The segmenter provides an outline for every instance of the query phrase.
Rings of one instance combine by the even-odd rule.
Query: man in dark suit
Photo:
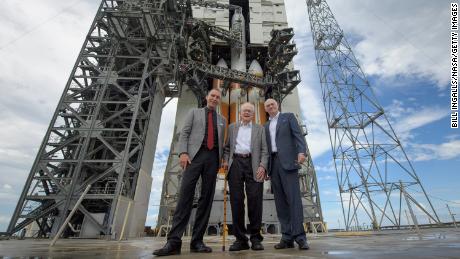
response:
[[[298,172],[306,157],[306,143],[296,118],[293,113],[280,113],[277,102],[273,99],[267,99],[264,104],[265,110],[269,115],[270,119],[265,125],[265,129],[268,148],[271,154],[269,174],[274,195],[276,210],[281,226],[282,237],[279,243],[275,245],[276,249],[294,248],[294,241],[299,245],[299,249],[305,250],[309,249],[303,225],[303,209],[300,190]]]
[[[245,233],[250,235],[251,246],[252,250],[264,250],[262,243],[263,238],[260,233],[262,224],[263,186],[269,157],[267,147],[264,127],[258,124],[252,123],[255,108],[253,104],[249,103],[243,103],[240,108],[240,122],[230,124],[228,131],[226,143],[224,150],[224,167],[229,168],[228,178],[230,193],[230,200],[231,204],[233,233],[237,240],[230,247],[229,251],[237,251],[249,249],[248,238]],[[246,229],[245,218],[245,191],[247,196],[248,214],[250,224],[248,229]]]
[[[181,247],[182,243],[181,239],[189,220],[192,209],[194,195],[197,181],[201,177],[202,182],[201,191],[195,218],[190,246],[191,252],[209,253],[213,250],[203,243],[203,236],[206,230],[210,214],[215,188],[217,173],[223,152],[224,132],[226,122],[224,117],[216,113],[216,108],[221,100],[221,94],[219,90],[211,89],[206,96],[207,106],[203,108],[192,109],[187,116],[180,134],[178,145],[178,149],[180,166],[184,169],[179,193],[179,197],[173,218],[172,227],[169,232],[166,245],[162,248],[154,251],[153,254],[159,256],[173,255],[181,253]]]

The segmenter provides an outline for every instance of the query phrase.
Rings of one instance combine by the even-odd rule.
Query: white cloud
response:
[[[331,175],[325,175],[327,176],[322,176],[318,177],[318,181],[325,181],[334,180],[337,178]]]
[[[448,141],[434,144],[432,143],[420,143],[420,141],[416,141],[417,136],[414,133],[415,130],[440,120],[448,116],[449,114],[449,110],[436,106],[408,106],[404,103],[398,100],[393,100],[391,105],[386,108],[387,113],[397,135],[400,139],[408,152],[410,159],[414,161],[441,160],[446,160],[460,157],[460,151],[458,147],[460,144],[460,140],[458,140],[459,135],[449,135],[444,138]],[[430,140],[435,138],[429,138]]]
[[[0,215],[0,224],[8,224],[10,220],[10,217],[4,216],[5,215]]]
[[[460,158],[460,140],[451,140],[445,143],[437,144],[412,144],[411,147],[412,152],[410,156],[413,160],[417,161],[438,160],[445,160],[457,158]]]
[[[4,206],[6,204],[10,205],[14,205],[16,204],[18,199],[19,199],[19,195],[18,193],[14,193],[10,191],[4,191],[0,192],[0,200]]]
[[[302,100],[301,107],[302,112],[305,116],[306,120],[306,124],[309,133],[306,137],[308,146],[313,160],[331,149],[328,128],[326,118],[322,104],[319,91],[314,89],[311,87],[306,87],[302,86],[299,89],[299,99]]]
[[[416,129],[437,121],[449,115],[449,111],[447,109],[436,106],[409,106],[399,100],[392,100],[392,104],[385,108],[387,115],[398,137],[404,142],[414,137],[411,132]]]
[[[328,3],[335,17],[349,42],[365,73],[378,76],[397,84],[395,77],[400,76],[414,76],[422,79],[426,79],[440,89],[445,88],[449,80],[445,75],[449,65],[448,51],[449,41],[449,8],[434,1],[399,1],[395,0],[385,1],[371,1],[353,0],[347,1],[329,0]],[[286,1],[287,16],[289,24],[294,27],[297,34],[308,35],[302,38],[311,43],[310,29],[305,0]],[[299,55],[305,56],[305,52]],[[313,48],[310,44],[311,52]],[[305,44],[296,42],[300,45]]]
[[[332,160],[329,159],[326,165],[319,164],[315,164],[315,169],[321,197],[323,197],[322,203],[323,202],[325,202],[323,195],[324,196],[334,196],[335,199],[338,194],[337,187],[337,180],[335,168]],[[325,201],[327,202],[332,202],[330,201]]]
[[[0,182],[4,188],[0,191],[1,213],[13,211],[28,174],[55,108],[89,27],[97,10],[98,1],[77,1],[69,2],[53,0],[34,1],[30,0],[20,1],[5,0],[0,2],[0,88],[3,92],[0,96],[0,149]],[[9,222],[10,217],[1,216],[0,223]]]
[[[323,190],[325,191],[321,191],[321,194],[328,196],[332,196],[336,197],[337,193],[337,190]]]
[[[344,228],[344,226],[342,210],[340,207],[340,203],[332,202],[330,203],[323,203],[322,206],[324,221],[327,223],[328,229]]]
[[[152,184],[150,196],[149,201],[149,206],[148,215],[146,221],[146,225],[156,226],[157,219],[158,217],[159,207],[162,191],[164,175],[169,155],[169,151],[173,135],[174,130],[174,126],[175,120],[171,119],[171,115],[176,113],[177,104],[177,100],[173,100],[163,109],[162,120],[160,126],[158,139],[154,163],[152,173]]]
[[[148,216],[146,220],[146,224],[154,226],[156,225],[157,218],[161,196],[164,176],[165,171],[169,155],[169,151],[173,135],[174,129],[174,125],[175,121],[171,119],[171,115],[176,113],[177,104],[177,100],[172,100],[164,109],[162,114],[162,118],[160,126],[158,138],[154,163],[151,175],[152,175],[152,184],[150,196],[149,201],[149,205]]]
[[[449,65],[448,51],[449,41],[449,20],[450,16],[448,4],[444,5],[434,1],[399,1],[395,0],[385,1],[363,1],[359,0],[347,1],[330,0],[328,2],[346,37],[357,43],[353,48],[356,55],[366,73],[386,78],[398,76],[414,76],[428,79],[442,89],[447,85],[449,79],[445,76]]]
[[[327,173],[336,172],[333,160],[328,160],[328,163],[326,164],[316,164],[315,167],[315,171],[318,173]]]
[[[331,9],[349,42],[364,72],[373,79],[373,88],[379,97],[396,88],[410,88],[422,83],[430,86],[439,91],[445,89],[448,83],[447,73],[449,64],[448,50],[449,46],[449,13],[448,2],[445,6],[436,1],[374,1],[352,0],[348,1],[328,0]],[[309,132],[307,139],[312,156],[316,160],[330,149],[330,143],[323,105],[321,99],[321,91],[311,37],[306,5],[304,0],[286,1],[288,22],[295,28],[297,46],[300,51],[294,61],[296,68],[301,70],[302,82],[299,91],[302,109],[306,119]],[[458,157],[458,153],[451,147],[458,146],[457,137],[453,136],[444,143],[438,144],[422,144],[415,146],[411,144],[421,141],[416,130],[440,120],[449,114],[447,110],[435,105],[421,107],[412,96],[407,103],[394,103],[385,110],[409,155],[418,150],[417,154],[428,153],[429,159],[446,159]],[[337,225],[337,218],[342,219],[342,212],[326,203],[322,203],[323,210],[327,212],[324,218],[331,223]],[[334,171],[333,167],[316,163],[315,166],[317,173]],[[333,193],[326,190],[320,193],[327,195]],[[418,83],[409,85],[407,80]],[[440,139],[433,136],[432,140],[436,141]]]
[[[328,2],[334,15],[349,41],[364,71],[369,75],[378,77],[380,82],[384,82],[386,87],[408,87],[402,84],[400,78],[417,78],[433,83],[437,88],[441,89],[446,86],[448,80],[445,76],[445,71],[448,71],[448,54],[442,44],[448,45],[448,21],[443,23],[445,19],[439,19],[440,14],[447,19],[449,9],[428,1],[400,3],[394,0],[389,2],[381,1],[366,2],[355,0],[345,2],[332,0]],[[307,13],[307,8],[304,0],[285,1],[289,25],[294,27],[296,35],[295,39],[299,52],[294,61],[296,68],[301,70],[302,82],[299,87],[299,95],[303,112],[309,132],[307,139],[311,153],[314,159],[331,149],[318,74]],[[406,119],[398,130],[402,130],[403,137],[409,137],[408,133],[413,129],[437,120],[441,117],[442,110],[438,107],[428,107],[423,112]],[[378,92],[386,91],[379,86],[373,85],[374,90]],[[421,33],[422,28],[431,33]],[[409,10],[412,16],[406,16]]]
[[[176,98],[170,101],[167,105],[163,110],[158,139],[157,143],[156,156],[161,153],[162,154],[165,150],[169,150],[170,148],[172,138],[175,124],[175,120],[174,120],[176,112],[177,108],[177,100]]]
[[[158,214],[148,214],[146,220],[146,225],[152,226],[152,228],[156,227],[156,223],[158,218]]]
[[[319,82],[313,53],[305,51],[306,58],[299,55],[294,58],[294,62],[297,69],[301,70],[302,81],[298,88],[299,97],[301,110],[308,130],[308,134],[306,137],[307,142],[312,158],[314,159],[321,156],[331,148],[327,121],[322,100],[321,88]],[[305,50],[309,47],[307,46],[298,46],[300,51]]]
[[[396,131],[403,134],[410,131],[423,126],[439,120],[447,116],[448,114],[447,110],[439,107],[425,107],[417,111],[415,111],[396,123],[395,126]]]
[[[449,205],[452,209],[452,207],[455,208],[460,208],[460,200],[451,200],[453,201],[449,203]],[[455,211],[452,211],[453,214],[456,214]],[[457,214],[458,216],[458,213]]]

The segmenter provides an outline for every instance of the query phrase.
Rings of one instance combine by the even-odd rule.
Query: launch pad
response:
[[[184,238],[181,255],[167,258],[282,258],[290,257],[297,258],[457,258],[460,254],[460,230],[450,228],[448,229],[423,229],[421,238],[412,231],[349,232],[338,232],[326,234],[308,235],[311,249],[307,251],[300,251],[296,248],[281,250],[277,250],[272,247],[279,239],[279,235],[266,235],[264,241],[265,251],[255,251],[249,250],[237,252],[222,252],[221,237],[205,237],[206,243],[212,247],[213,252],[209,254],[198,254],[190,253],[188,247],[188,239]],[[16,240],[9,240],[0,242],[0,256],[7,258],[19,257],[24,258],[34,257],[45,258],[85,258],[89,259],[98,258],[155,258],[151,254],[153,249],[160,248],[164,243],[164,238],[142,238],[119,242],[115,241],[75,239],[60,239],[53,249],[48,247],[50,240],[38,239]]]
[[[61,235],[72,239],[104,236],[117,240],[143,236],[152,182],[151,174],[163,108],[172,98],[178,98],[174,132],[164,179],[157,225],[160,236],[167,233],[176,204],[181,178],[176,146],[179,132],[187,112],[192,108],[202,107],[205,93],[212,88],[222,90],[222,103],[218,111],[231,123],[237,121],[240,104],[250,101],[256,106],[255,122],[262,124],[268,119],[262,107],[265,98],[274,98],[280,103],[281,111],[294,113],[302,124],[297,86],[300,82],[300,72],[294,69],[292,59],[298,53],[293,40],[294,32],[288,27],[283,0],[263,1],[231,0],[204,1],[200,0],[102,0],[36,157],[7,230],[8,234],[23,233],[26,237],[47,238]],[[403,212],[407,208],[416,227],[418,223],[413,209],[427,216],[430,223],[442,224],[400,141],[390,124],[352,50],[326,2],[322,0],[306,0],[307,5],[338,183],[345,229],[350,230],[363,223],[369,223],[376,230],[392,227],[399,229],[403,221]],[[306,230],[325,232],[315,169],[307,147],[307,161],[299,173],[299,178]],[[280,233],[270,185],[267,181],[264,187],[263,232],[268,235]],[[207,233],[218,236],[222,231],[222,177],[218,182]]]

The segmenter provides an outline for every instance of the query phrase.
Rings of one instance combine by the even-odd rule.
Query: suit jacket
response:
[[[269,157],[265,135],[265,130],[263,126],[253,123],[251,133],[251,142],[250,146],[251,152],[251,163],[253,171],[253,177],[255,181],[263,183],[264,179],[258,180],[256,176],[258,167],[261,166],[266,170],[268,170],[268,163]],[[228,131],[227,138],[224,150],[224,160],[228,162],[228,167],[230,168],[233,161],[233,156],[235,149],[236,145],[236,141],[238,134],[240,123],[233,123],[229,125]]]
[[[201,147],[204,139],[206,127],[206,113],[205,108],[195,108],[190,111],[187,115],[185,120],[184,125],[180,133],[178,144],[178,154],[187,153],[192,161],[193,159]],[[226,119],[217,113],[216,119],[217,117],[217,129],[218,135],[219,163],[220,164],[223,153],[224,135],[224,130],[226,126]]]
[[[281,165],[284,170],[296,172],[301,166],[297,162],[299,152],[306,154],[306,143],[297,120],[293,113],[280,113],[278,118],[275,137],[278,156]],[[269,129],[270,121],[268,121],[265,125],[266,138],[268,147],[270,154],[272,151],[270,133]]]

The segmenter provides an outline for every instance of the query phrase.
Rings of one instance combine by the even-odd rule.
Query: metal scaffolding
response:
[[[168,0],[102,0],[40,147],[9,225],[8,233],[12,235],[27,227],[36,229],[31,236],[38,237],[50,237],[55,236],[81,195],[82,201],[68,223],[69,227],[63,236],[93,237],[103,235],[120,239],[127,228],[126,236],[138,236],[143,234],[152,179],[151,172],[163,107],[173,98],[180,97],[183,85],[195,89],[194,93],[199,101],[207,89],[206,78],[216,77],[262,88],[280,96],[289,92],[281,92],[271,86],[276,84],[282,89],[288,89],[295,77],[288,74],[270,75],[262,79],[249,74],[217,67],[209,64],[210,37],[217,37],[238,48],[242,44],[241,33],[242,25],[227,31],[193,19],[191,4],[241,11],[241,7],[202,1]],[[306,177],[305,186],[316,185],[315,175]],[[163,193],[170,193],[173,188],[165,181]],[[306,197],[318,202],[315,213],[320,212],[319,197]],[[170,166],[172,159],[167,163],[172,176],[177,165]],[[167,203],[171,197],[162,195],[162,204]],[[314,191],[305,193],[317,195],[317,186]],[[83,198],[82,193],[89,186],[88,192]],[[171,147],[170,159],[175,155]]]
[[[164,1],[119,1],[103,0],[91,26],[39,150],[8,228],[10,235],[35,222],[40,229],[35,233],[36,237],[53,236],[61,225],[73,204],[88,185],[92,186],[70,223],[78,229],[84,227],[83,218],[96,228],[96,232],[107,235],[115,235],[118,225],[114,222],[125,216],[122,208],[124,199],[137,202],[136,192],[139,188],[148,189],[151,185],[143,186],[141,171],[150,176],[153,159],[145,156],[152,153],[145,149],[156,148],[156,137],[147,131],[158,128],[165,96],[177,96],[180,89],[176,86],[172,88],[168,82],[175,80],[177,58],[176,32],[180,30],[181,25],[173,22],[183,17],[180,8],[166,5]]]
[[[373,229],[379,229],[386,226],[401,227],[403,201],[405,197],[407,201],[406,205],[410,208],[410,203],[415,204],[421,214],[426,214],[433,222],[441,223],[401,143],[388,120],[383,109],[378,102],[367,79],[353,53],[350,46],[325,0],[307,0],[308,11],[322,92],[322,96],[328,124],[330,138],[340,194],[345,225],[347,230],[367,222],[372,224]],[[422,194],[414,196],[414,191]]]

